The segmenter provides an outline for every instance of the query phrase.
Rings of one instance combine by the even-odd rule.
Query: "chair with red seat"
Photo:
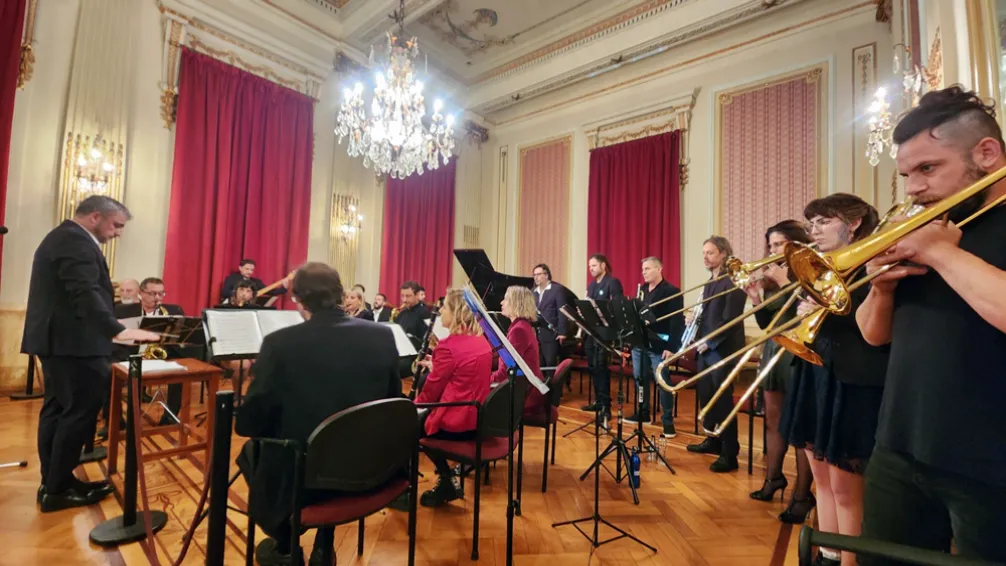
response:
[[[572,370],[573,360],[568,359],[562,361],[555,369],[553,374],[545,384],[550,388],[547,397],[550,402],[545,405],[540,413],[524,413],[524,426],[544,429],[545,436],[541,491],[546,492],[549,457],[550,437],[551,435],[551,462],[554,466],[557,421],[558,423],[558,408],[561,402],[563,384]]]
[[[293,498],[295,511],[290,520],[292,534],[291,557],[294,564],[303,564],[299,538],[304,530],[358,522],[358,554],[363,554],[365,518],[383,509],[400,496],[409,492],[408,535],[409,540],[408,565],[414,566],[415,558],[418,451],[420,431],[416,406],[408,399],[386,399],[361,404],[339,412],[319,424],[308,439],[306,449],[302,449],[296,441],[259,438],[255,441],[276,444],[292,449],[294,460]],[[305,490],[333,491],[333,497],[317,503],[304,504]],[[324,556],[324,563],[334,563],[334,557]],[[248,556],[252,556],[255,549],[247,548]],[[255,526],[249,521],[249,534]]]
[[[418,441],[422,450],[432,456],[441,456],[450,461],[460,463],[464,466],[471,466],[473,470],[481,470],[483,465],[508,458],[516,447],[518,455],[516,466],[517,476],[516,515],[520,515],[521,492],[520,488],[522,457],[522,411],[527,385],[524,379],[504,381],[492,390],[482,404],[477,401],[416,404],[417,409],[458,406],[474,406],[478,409],[476,439],[467,441],[456,441],[427,437]],[[480,510],[481,483],[476,472],[474,478],[475,492],[472,560],[478,560],[478,541]],[[513,429],[510,427],[511,387],[514,393]],[[513,431],[514,443],[510,446],[509,437]],[[464,474],[460,475],[463,489]],[[414,499],[410,504],[414,508]]]

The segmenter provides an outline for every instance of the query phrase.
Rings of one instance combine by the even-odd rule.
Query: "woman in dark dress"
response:
[[[788,482],[783,472],[783,463],[789,446],[779,429],[780,419],[786,395],[791,388],[793,365],[793,355],[787,352],[777,363],[762,384],[766,424],[766,476],[762,488],[749,494],[751,498],[762,501],[771,501],[778,490],[785,492]],[[789,506],[779,517],[781,521],[788,523],[803,523],[812,507],[813,499],[810,491],[813,477],[805,450],[795,450],[797,468],[796,483]],[[810,243],[811,239],[803,223],[795,220],[785,220],[769,228],[765,235],[767,255],[781,254],[788,242]],[[775,295],[783,287],[790,283],[788,270],[785,265],[772,264],[765,269],[764,278],[755,282],[745,289],[754,307]],[[754,314],[760,328],[765,330],[786,302],[784,298],[778,298],[769,305]],[[781,347],[773,341],[765,343],[760,360],[763,364],[772,358]],[[796,316],[796,306],[792,305],[778,321],[777,325],[784,323]]]
[[[373,312],[367,309],[364,295],[357,287],[345,292],[344,305],[345,312],[349,316],[366,320],[373,321]]]
[[[816,505],[820,530],[855,536],[861,532],[865,467],[873,450],[889,350],[868,345],[859,331],[854,314],[868,292],[868,285],[853,293],[853,308],[848,315],[827,315],[812,346],[823,361],[822,367],[799,359],[795,362],[791,390],[788,394],[781,419],[780,431],[793,447],[805,450],[810,462],[817,493]],[[810,233],[820,252],[831,252],[871,234],[878,224],[877,210],[855,195],[840,193],[811,201],[805,209],[805,216],[810,223]],[[825,566],[855,566],[856,555],[823,548],[815,563]],[[803,314],[819,308],[814,302],[801,301],[797,312]]]

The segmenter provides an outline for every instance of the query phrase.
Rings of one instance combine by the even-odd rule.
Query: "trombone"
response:
[[[840,272],[852,273],[917,229],[950,212],[953,208],[1006,177],[1006,166],[980,180],[956,194],[924,209],[916,205],[910,200],[895,206],[884,218],[883,222],[871,236],[828,254],[813,253],[806,265],[812,268],[801,272],[804,276],[813,275],[812,279],[798,279],[806,291],[809,285],[816,292],[808,294],[816,301],[820,298],[827,299],[816,309],[788,322],[800,321],[799,327],[792,332],[776,334],[777,330],[748,347],[748,353],[771,337],[782,347],[762,369],[731,411],[713,431],[707,431],[714,436],[719,436],[753,394],[787,350],[804,359],[820,365],[822,359],[809,348],[828,313],[847,314],[851,309],[851,293],[893,268],[896,264],[888,264],[847,285]],[[962,227],[1006,201],[1006,193],[983,206],[958,224]],[[700,373],[709,373],[741,354],[742,350]],[[850,295],[845,312],[841,312],[844,294]],[[787,247],[787,259],[791,254],[790,245],[799,250],[799,244],[789,243]],[[666,386],[661,376],[655,376],[661,387]],[[810,255],[803,251],[802,260],[807,260]],[[841,286],[837,293],[828,286]],[[890,229],[881,229],[890,223]],[[894,219],[899,217],[906,217],[900,221]],[[821,271],[813,271],[823,266]]]

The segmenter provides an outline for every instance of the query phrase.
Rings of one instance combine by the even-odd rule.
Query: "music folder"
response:
[[[396,323],[386,322],[381,323],[390,328],[394,336],[396,347],[398,351],[399,358],[414,356],[418,355],[418,351],[401,326]]]
[[[207,309],[202,312],[205,326],[205,334],[212,358],[229,357],[253,357],[259,353],[264,338],[277,330],[302,323],[304,320],[300,312],[287,310],[247,310],[225,309]]]

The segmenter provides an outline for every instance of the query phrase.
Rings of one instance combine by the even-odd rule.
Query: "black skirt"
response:
[[[780,421],[780,432],[790,445],[812,451],[815,458],[852,473],[863,474],[873,450],[883,392],[883,388],[863,386],[840,382],[835,376],[830,365],[830,345],[825,337],[819,337],[815,344],[815,349],[825,361],[825,366],[818,366],[798,359],[793,367],[791,386],[787,391]]]

